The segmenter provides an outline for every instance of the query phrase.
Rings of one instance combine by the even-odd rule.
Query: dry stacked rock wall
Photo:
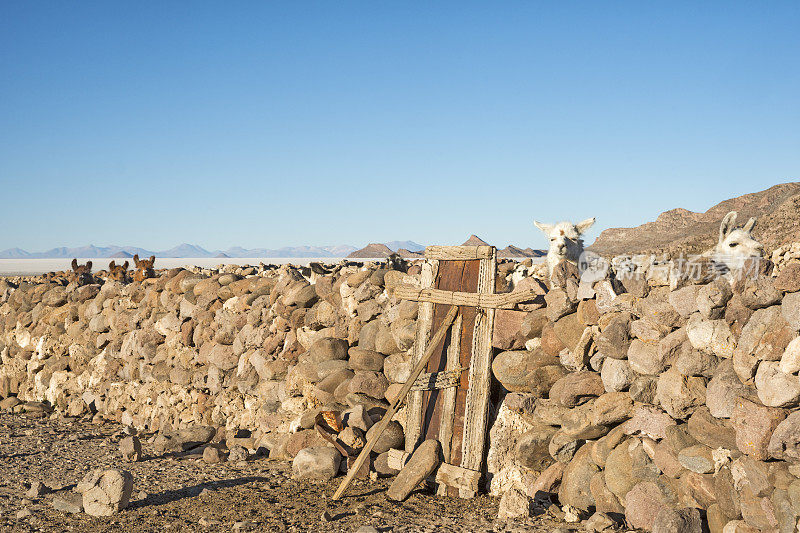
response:
[[[673,523],[692,523],[699,515],[713,531],[758,529],[791,531],[800,515],[800,265],[791,246],[777,255],[776,277],[763,270],[756,279],[695,281],[675,274],[675,264],[635,265],[636,276],[609,271],[580,276],[566,265],[557,271],[552,289],[517,311],[497,311],[493,373],[500,389],[490,428],[486,481],[489,491],[504,498],[503,517],[530,510],[524,499],[553,493],[572,517],[598,512],[643,529],[658,529]],[[410,354],[415,334],[417,304],[392,299],[384,288],[385,264],[338,264],[329,274],[317,275],[291,267],[161,271],[158,277],[125,285],[115,282],[65,286],[40,278],[0,283],[0,394],[6,407],[19,411],[47,411],[38,401],[74,417],[90,413],[140,428],[162,431],[165,451],[181,427],[202,435],[197,444],[212,438],[200,426],[223,428],[238,446],[267,448],[272,458],[294,458],[297,477],[329,479],[347,462],[311,428],[321,408],[345,410],[339,442],[354,455],[363,446],[371,427],[411,373]],[[403,411],[377,445],[371,468],[381,475],[392,475],[385,452],[403,446]],[[504,263],[498,285],[503,290],[507,274],[520,290],[541,286],[529,266]]]
[[[264,269],[250,268],[227,272],[163,271],[155,278],[123,285],[115,281],[80,286],[51,283],[41,278],[0,282],[0,397],[30,402],[43,401],[73,417],[92,411],[123,424],[151,430],[165,430],[199,425],[252,430],[252,446],[266,446],[279,456],[286,455],[285,445],[290,435],[296,440],[312,442],[313,410],[321,407],[342,408],[363,404],[386,405],[385,396],[392,385],[404,380],[410,370],[407,352],[415,335],[416,304],[390,301],[383,288],[384,267],[372,265],[337,266],[330,275],[315,276],[313,285],[295,268]],[[22,403],[13,408],[20,411],[37,408]]]
[[[559,286],[546,294],[547,307],[532,312],[541,322],[541,335],[526,344],[528,349],[502,352],[493,359],[494,375],[508,391],[490,433],[489,490],[508,499],[556,492],[560,503],[575,514],[598,512],[625,518],[630,527],[671,532],[669,524],[707,521],[711,532],[724,531],[795,531],[800,515],[800,312],[800,262],[785,251],[773,277],[769,261],[753,265],[747,277],[694,280],[681,275],[675,263],[641,265],[618,277],[612,271],[579,275],[564,264],[556,274]]]

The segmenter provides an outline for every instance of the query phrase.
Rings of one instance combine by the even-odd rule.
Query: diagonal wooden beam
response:
[[[363,464],[381,435],[385,430],[417,379],[440,344],[445,337],[449,328],[458,314],[458,306],[452,306],[441,325],[432,338],[424,355],[417,363],[408,379],[396,398],[379,423],[377,428],[360,453],[354,464],[349,469],[345,478],[333,496],[333,500],[339,500]]]

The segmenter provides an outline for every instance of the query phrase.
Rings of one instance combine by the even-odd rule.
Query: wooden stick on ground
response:
[[[414,383],[425,367],[440,343],[444,338],[450,326],[455,319],[458,312],[458,306],[451,306],[444,320],[432,338],[425,353],[417,364],[395,400],[387,411],[370,439],[362,450],[339,487],[332,497],[333,500],[338,500],[343,494],[365,461],[378,439],[391,421],[399,406],[405,399]]]

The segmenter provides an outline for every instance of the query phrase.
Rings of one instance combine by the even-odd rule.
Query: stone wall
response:
[[[501,352],[493,361],[494,375],[509,392],[503,399],[493,427],[488,461],[490,490],[519,510],[519,498],[554,492],[568,515],[588,517],[591,512],[605,513],[592,517],[593,524],[605,524],[608,517],[625,519],[630,527],[662,531],[692,531],[673,527],[706,520],[711,532],[726,531],[795,531],[800,515],[800,336],[800,263],[791,252],[776,255],[778,269],[768,261],[748,263],[747,276],[683,276],[675,263],[631,265],[631,261],[617,261],[626,271],[587,272],[580,277],[571,265],[560,265],[553,288],[546,295],[547,306],[531,313],[541,335],[526,343],[526,349]]]
[[[101,417],[152,431],[165,430],[200,425],[251,430],[254,447],[263,446],[284,457],[287,437],[310,439],[311,416],[300,416],[322,407],[344,408],[361,403],[386,405],[385,394],[409,372],[408,350],[415,336],[416,303],[390,301],[382,286],[386,269],[377,264],[336,266],[330,274],[312,277],[313,284],[296,268],[231,268],[226,271],[162,270],[157,277],[127,284],[111,281],[80,286],[50,282],[43,278],[0,281],[0,398],[17,397],[5,404],[18,411],[41,409],[29,402],[42,401],[72,417],[96,412]]]
[[[499,403],[493,407],[486,475],[487,489],[507,502],[500,510],[508,518],[523,500],[551,493],[570,516],[625,518],[630,526],[647,529],[699,515],[713,531],[749,527],[794,531],[800,512],[800,339],[800,264],[791,247],[776,256],[777,268],[761,268],[754,280],[680,276],[673,264],[639,264],[580,275],[568,265],[560,265],[549,292],[538,278],[542,269],[508,262],[499,265],[498,290],[524,289],[541,288],[541,296],[522,305],[522,310],[497,312],[493,374],[500,386]],[[251,449],[266,448],[272,458],[304,460],[299,470],[311,477],[336,474],[312,450],[329,445],[311,428],[321,408],[345,410],[345,428],[338,438],[354,455],[363,444],[367,432],[409,376],[418,305],[394,300],[384,288],[387,265],[342,263],[319,275],[289,266],[160,271],[155,278],[127,284],[111,281],[79,286],[41,277],[0,282],[0,407],[40,415],[94,416],[161,433],[200,426],[218,427],[217,433]],[[403,446],[403,411],[376,451],[372,468],[381,476],[394,473],[386,464],[386,449]],[[419,263],[408,271],[418,276]]]

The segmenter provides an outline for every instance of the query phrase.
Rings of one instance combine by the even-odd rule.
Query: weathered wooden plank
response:
[[[397,298],[411,301],[426,302],[448,305],[475,307],[487,309],[513,309],[518,303],[534,299],[540,294],[532,290],[499,294],[477,293],[444,290],[432,288],[419,288],[408,285],[402,284],[389,287],[389,291]]]
[[[445,462],[440,465],[436,474],[435,480],[442,487],[446,486],[458,489],[460,495],[462,491],[466,492],[477,493],[481,476],[480,472],[453,465]]]
[[[442,408],[443,390],[431,390],[423,392],[423,401],[422,405],[423,417],[422,439],[434,439],[439,440],[439,431],[441,419],[443,413]],[[434,286],[449,290],[460,290],[467,264],[472,263],[478,267],[478,260],[464,261],[439,261],[439,268]],[[441,372],[445,370],[447,359],[447,346],[454,341],[452,331],[443,344],[438,347],[427,365],[427,372]],[[437,328],[438,324],[443,320],[446,307],[438,305],[434,308],[433,328]],[[461,312],[474,312],[473,308],[460,308]],[[477,268],[474,274],[477,278]]]
[[[495,310],[478,308],[473,338],[471,365],[469,371],[469,387],[466,400],[462,458],[460,464],[462,468],[479,472],[482,465],[488,419],[488,412],[491,378],[490,373],[492,349],[492,335]],[[493,253],[491,258],[481,260],[479,276],[478,293],[495,293],[496,258]],[[478,490],[459,489],[459,495],[463,498],[474,497]]]
[[[435,439],[450,450],[449,463],[460,464],[464,415],[468,372],[460,372],[458,386],[456,390],[452,410],[444,406],[445,390],[426,392],[423,396],[423,422],[422,439]],[[439,262],[439,270],[434,286],[440,290],[477,292],[480,267],[480,260],[450,260]],[[450,353],[458,358],[460,368],[468,369],[470,365],[472,338],[477,310],[470,306],[459,307],[462,320],[462,328],[459,336],[455,337],[452,331],[447,346],[457,341],[458,349]],[[437,354],[428,363],[428,371],[446,374],[447,352],[443,349],[437,349]],[[440,432],[443,421],[453,417],[452,433],[449,443],[442,441]],[[439,485],[438,489],[440,493],[458,497],[458,489]],[[438,305],[434,314],[433,325],[435,328],[442,318]]]
[[[437,347],[443,340],[458,313],[458,307],[452,306],[449,310],[444,320],[432,338],[429,347],[412,371],[409,379],[403,386],[398,394],[398,396],[390,406],[379,423],[372,436],[368,441],[351,467],[342,483],[332,497],[334,500],[339,499],[366,460],[374,446],[396,413],[399,406],[403,401]]]
[[[409,395],[406,409],[405,448],[408,453],[412,452],[420,442],[422,429],[422,413],[423,391],[412,391]],[[432,326],[434,304],[430,302],[424,302],[419,305],[416,337],[411,359],[412,365],[416,365],[427,349],[428,339]],[[420,286],[425,287],[430,287],[434,284],[438,270],[438,260],[423,262],[420,277]]]
[[[455,413],[451,452],[449,464],[460,465],[462,460],[466,399],[469,386],[469,371],[461,373],[461,378],[456,396]],[[460,356],[460,366],[468,370],[471,365],[473,338],[478,309],[474,307],[460,307],[463,317]],[[479,288],[480,260],[469,261],[469,269],[465,271],[465,274],[460,285],[456,290],[472,293],[477,293]],[[447,494],[453,497],[459,496],[459,490],[453,487],[448,487]],[[453,287],[441,287],[447,289]]]
[[[455,419],[456,397],[458,391],[458,387],[452,387],[444,390],[442,394],[442,412],[439,431],[439,441],[441,445],[444,462],[446,463],[451,460],[451,450],[453,434],[453,426]],[[463,319],[463,315],[460,314],[454,323],[451,333],[451,342],[447,349],[447,357],[445,370],[453,370],[460,367],[461,331]],[[446,486],[440,485],[438,491],[439,494],[446,495]]]
[[[485,259],[493,256],[495,249],[493,246],[428,246],[425,250],[425,256],[427,259],[448,260],[464,260]]]

